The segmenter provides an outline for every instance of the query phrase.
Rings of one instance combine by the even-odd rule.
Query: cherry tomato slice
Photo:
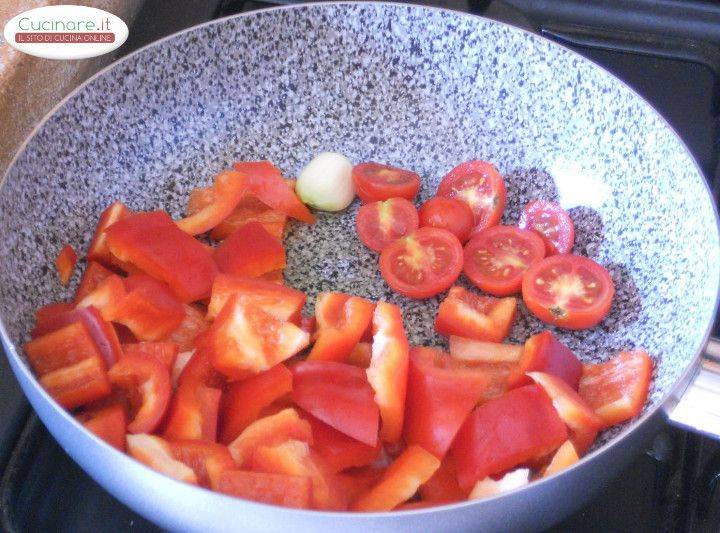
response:
[[[466,245],[464,251],[464,272],[477,287],[495,296],[505,296],[520,292],[523,277],[528,268],[543,258],[545,254],[545,246],[542,240],[536,233],[510,226],[496,226],[487,229],[474,236]]]
[[[474,216],[473,212],[467,204],[459,199],[442,197],[435,197],[423,204],[419,211],[420,223],[421,227],[433,227],[445,229],[456,235],[463,244],[469,237],[474,226]]]
[[[570,253],[574,243],[575,233],[573,222],[567,213],[558,204],[541,200],[534,200],[527,204],[522,213],[518,222],[518,227],[534,231],[540,235],[544,242],[547,256]]]
[[[494,166],[490,163],[478,160],[472,160],[463,163],[451,170],[443,179],[438,188],[437,196],[456,198],[465,202],[472,209],[474,216],[474,231],[479,231],[498,224],[502,216],[506,201],[506,188],[502,177]]]
[[[420,178],[416,173],[388,165],[372,162],[365,162],[357,165],[353,168],[352,175],[358,196],[366,203],[398,197],[412,200],[418,193],[420,186]]]
[[[392,198],[387,200],[368,203],[360,207],[356,219],[356,227],[359,238],[367,247],[375,251],[380,252],[388,245],[398,239],[407,235],[418,228],[419,224],[418,214],[413,203],[403,198]]]
[[[410,298],[428,298],[446,290],[454,283],[462,269],[462,246],[456,236],[446,230],[435,228],[420,228],[409,235],[392,243],[383,250],[380,257],[380,271],[389,286],[399,293]]]
[[[555,255],[547,258],[533,265],[527,272],[522,284],[523,299],[529,310],[540,319],[547,323],[570,329],[583,329],[595,326],[606,316],[610,308],[615,291],[614,284],[607,270],[589,258],[571,255]]]

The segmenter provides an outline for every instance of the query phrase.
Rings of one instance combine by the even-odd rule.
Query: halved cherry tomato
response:
[[[219,478],[217,488],[219,492],[241,498],[259,502],[293,508],[309,509],[312,489],[311,477],[305,476],[234,470],[222,472]]]
[[[306,476],[310,478],[312,486],[311,497],[311,507],[315,509],[332,510],[344,510],[347,504],[338,483],[333,474],[326,469],[317,455],[310,450],[309,446],[306,442],[295,440],[288,440],[279,444],[271,446],[260,446],[254,451],[251,463],[252,469],[263,472],[293,475]]]
[[[405,450],[387,469],[378,483],[352,503],[351,509],[355,511],[389,511],[411,498],[417,491],[420,486],[430,479],[440,465],[440,461],[433,455],[419,446],[410,444]]]
[[[422,205],[418,213],[421,227],[434,227],[447,230],[454,234],[463,243],[468,240],[475,225],[473,212],[467,204],[459,199],[437,196],[429,200]]]
[[[213,199],[211,203],[195,213],[176,222],[179,228],[190,235],[197,235],[205,232],[216,226],[232,212],[240,202],[248,188],[245,174],[235,171],[227,170],[220,173],[215,179],[213,186]]]
[[[197,476],[193,470],[182,462],[174,458],[170,444],[165,440],[156,436],[145,434],[139,434],[133,435],[131,434],[126,436],[126,441],[128,454],[140,462],[152,469],[174,479],[191,484],[198,484]]]
[[[545,390],[551,399],[558,414],[568,427],[571,433],[570,439],[580,453],[583,453],[589,449],[603,425],[603,420],[594,413],[592,409],[565,381],[558,377],[544,372],[529,372],[528,376]]]
[[[88,263],[75,294],[73,300],[76,304],[86,296],[95,290],[100,283],[105,279],[113,275],[113,272],[106,268],[100,263],[93,261],[88,261]]]
[[[229,443],[235,439],[247,426],[258,418],[262,410],[278,399],[292,391],[292,374],[285,365],[279,364],[266,371],[245,380],[230,384],[223,396],[221,404],[220,421],[220,442]]]
[[[417,229],[419,225],[418,213],[414,205],[409,201],[403,198],[391,198],[387,200],[372,202],[361,206],[356,217],[356,230],[361,241],[369,248],[380,253],[385,247],[396,240],[409,234]]]
[[[452,446],[452,451],[457,463],[459,484],[462,489],[470,489],[478,481],[492,475],[499,474],[525,462],[542,457],[554,451],[567,439],[568,434],[566,426],[556,411],[549,397],[539,385],[528,385],[508,392],[477,407],[468,418],[458,434]]]
[[[607,270],[589,258],[571,255],[557,255],[545,259],[532,266],[527,272],[522,282],[523,299],[529,310],[541,320],[547,323],[569,329],[585,329],[597,325],[609,312],[615,291],[614,284]]]
[[[438,349],[419,347],[414,347],[410,353],[405,419],[403,429],[405,443],[418,445],[442,459],[469,413],[478,402],[489,380],[480,373],[472,369]]]
[[[266,312],[280,320],[286,321],[297,322],[300,318],[301,311],[305,303],[306,295],[301,291],[264,280],[224,274],[218,274],[213,284],[212,293],[207,315],[209,319],[214,319],[220,312],[231,296],[236,295],[240,298],[257,306]]]
[[[130,263],[149,275],[168,284],[176,295],[185,303],[195,301],[209,296],[213,280],[217,272],[217,267],[210,254],[204,245],[180,229],[164,210],[131,215],[115,223],[105,231],[107,243],[112,254],[122,261]]]
[[[171,390],[169,371],[159,360],[151,356],[138,354],[125,354],[108,372],[108,376],[113,386],[122,390],[127,396],[131,412],[127,430],[131,433],[150,433],[157,428],[167,409],[170,398]]]
[[[57,269],[61,284],[66,286],[71,277],[78,258],[74,249],[68,244],[63,246],[55,260],[55,265]]]
[[[185,316],[178,326],[165,337],[161,339],[164,342],[168,342],[176,344],[180,352],[188,351],[193,349],[195,344],[195,339],[201,334],[208,329],[209,324],[205,319],[204,314],[197,308],[192,305],[186,304],[182,304],[185,311]]]
[[[280,170],[268,161],[247,161],[234,163],[233,167],[237,170],[244,173],[248,176],[248,188],[249,192],[271,208],[282,212],[295,219],[311,224],[315,222],[315,218],[303,202],[299,200],[289,182],[283,179]]]
[[[380,437],[386,443],[396,443],[400,440],[404,419],[409,359],[409,347],[400,307],[381,301],[377,303],[373,317],[373,340],[371,362],[366,372],[368,380],[375,392],[375,402],[379,408],[382,422]]]
[[[435,228],[420,228],[409,235],[394,242],[383,249],[380,258],[380,271],[389,286],[399,293],[410,298],[428,298],[446,290],[455,282],[462,269],[463,253],[462,246],[456,236],[446,230]]]
[[[250,461],[255,450],[261,446],[273,446],[291,439],[307,442],[312,442],[312,432],[310,424],[305,420],[301,419],[295,409],[287,408],[273,415],[258,419],[246,427],[238,437],[229,444],[228,448],[237,465],[243,467]]]
[[[473,160],[462,163],[450,171],[442,180],[438,188],[437,196],[456,198],[466,203],[473,210],[474,220],[473,232],[484,230],[499,223],[505,207],[506,197],[506,188],[502,177],[494,166],[490,163],[478,160]]]
[[[212,349],[212,363],[215,368],[232,379],[242,379],[268,369],[295,355],[309,345],[309,335],[293,323],[281,321],[261,308],[234,295],[225,305],[208,333]]]
[[[603,421],[605,428],[631,419],[639,415],[647,400],[652,373],[653,365],[652,360],[645,350],[640,349],[621,352],[607,362],[600,364],[589,364],[584,366],[583,373],[579,386],[579,394]]]
[[[440,465],[431,478],[421,485],[419,491],[423,501],[436,505],[466,500],[468,493],[459,487],[457,480],[457,469],[454,457],[448,453],[442,460]]]
[[[44,374],[39,379],[40,384],[58,403],[67,409],[70,409],[96,401],[109,395],[111,390],[104,364],[100,357],[88,357],[76,363],[62,367]]]
[[[421,179],[416,173],[388,165],[372,162],[365,162],[355,166],[352,171],[352,176],[356,189],[357,194],[364,203],[385,200],[396,197],[411,200],[416,196],[420,188]]]
[[[126,343],[122,345],[123,355],[136,355],[153,357],[163,364],[170,372],[173,368],[176,358],[179,352],[177,344],[166,342],[138,342],[136,343]]]
[[[120,201],[116,201],[105,209],[101,215],[93,237],[89,246],[87,254],[88,261],[97,261],[108,266],[113,265],[113,258],[106,241],[105,230],[116,222],[125,218],[133,213]]]
[[[169,440],[171,454],[175,459],[181,461],[195,472],[199,485],[214,489],[218,484],[222,473],[236,468],[234,461],[226,446],[211,442],[205,442],[194,440]]]
[[[307,359],[344,362],[358,343],[371,322],[375,306],[369,301],[362,298],[336,293],[321,293],[318,297],[316,303],[316,318],[319,325],[315,343]],[[338,300],[343,300],[344,302],[338,313],[329,309],[337,306]]]
[[[573,247],[575,235],[573,223],[569,216],[558,204],[541,200],[534,200],[527,204],[522,213],[518,222],[518,227],[534,231],[539,234],[545,243],[546,251],[546,256],[569,253]]]
[[[506,296],[520,292],[524,275],[531,266],[541,260],[545,254],[545,247],[543,241],[536,233],[510,226],[494,226],[478,233],[464,247],[464,272],[476,287],[496,296]]]
[[[513,324],[517,307],[517,300],[513,297],[509,297],[500,299],[476,294],[460,286],[454,286],[440,305],[435,321],[435,328],[438,333],[447,336],[457,335],[461,337],[494,342],[499,342],[506,338]]]
[[[285,251],[281,241],[268,233],[258,222],[251,222],[242,226],[226,239],[215,250],[213,256],[218,266],[220,272],[240,276],[257,277],[272,271],[283,269],[286,265]]]
[[[112,446],[123,452],[125,449],[125,441],[127,421],[125,412],[121,404],[114,404],[109,406],[87,411],[79,417],[84,427]]]
[[[526,340],[518,367],[511,378],[509,384],[510,388],[532,383],[526,372],[537,371],[542,372],[556,376],[565,381],[573,390],[577,390],[582,372],[582,364],[571,350],[557,339],[551,332],[546,330],[530,337]]]
[[[311,426],[313,438],[312,443],[313,447],[333,471],[337,472],[352,467],[359,467],[371,464],[379,457],[381,447],[379,443],[374,447],[369,446],[338,431],[332,427],[312,416],[308,415],[307,419]]]
[[[355,366],[329,361],[302,361],[291,368],[293,375],[293,401],[302,409],[341,432],[371,447],[376,445],[378,436],[379,414],[378,407],[373,400],[373,392],[363,370]]]

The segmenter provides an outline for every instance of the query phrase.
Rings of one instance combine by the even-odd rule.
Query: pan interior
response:
[[[602,361],[623,348],[643,346],[655,357],[656,369],[649,405],[659,402],[693,360],[712,315],[719,279],[718,235],[712,205],[701,175],[678,138],[648,105],[615,79],[578,56],[551,43],[503,25],[455,13],[409,6],[372,4],[325,4],[262,12],[225,20],[186,32],[127,58],[79,90],[42,126],[13,165],[0,192],[0,314],[13,343],[26,341],[34,308],[72,296],[79,274],[67,289],[60,286],[51,262],[65,242],[84,252],[101,209],[117,198],[136,210],[163,208],[180,217],[190,189],[209,184],[216,173],[236,160],[271,159],[289,176],[295,176],[312,156],[327,149],[342,152],[355,162],[374,160],[416,170],[424,180],[420,201],[432,196],[442,175],[459,162],[473,158],[492,160],[506,177],[509,203],[503,223],[514,224],[523,205],[532,198],[559,200],[570,213],[578,230],[575,252],[587,255],[609,268],[618,290],[609,318],[588,332],[556,332],[584,361]],[[313,296],[324,290],[339,290],[401,305],[411,342],[443,345],[431,327],[439,300],[411,301],[391,292],[377,273],[377,257],[358,242],[353,228],[357,202],[343,214],[321,214],[315,226],[292,224],[286,239],[288,254],[287,282]],[[518,342],[545,327],[522,308],[510,340]]]

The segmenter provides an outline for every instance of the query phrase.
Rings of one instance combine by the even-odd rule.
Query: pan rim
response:
[[[15,152],[0,181],[1,190],[20,156],[24,153],[28,145],[57,111],[94,81],[126,61],[147,50],[163,44],[184,34],[231,20],[279,10],[294,10],[323,9],[327,6],[362,6],[368,8],[396,7],[449,13],[455,16],[471,18],[519,32],[529,39],[549,43],[598,70],[618,84],[640,101],[671,133],[692,164],[704,187],[709,199],[715,222],[714,226],[716,237],[720,242],[720,216],[709,185],[697,161],[677,131],[651,103],[623,80],[616,76],[603,66],[571,49],[563,44],[508,23],[453,9],[394,1],[369,2],[346,0],[282,5],[227,16],[185,28],[145,45],[105,66],[72,90],[47,112],[31,131]],[[291,509],[233,497],[213,492],[216,497],[226,498],[244,505],[249,503],[271,508],[286,515],[296,514],[339,519],[390,519],[399,520],[403,518],[462,509],[471,506],[486,504],[531,488],[542,486],[590,463],[597,457],[611,451],[672,401],[680,398],[696,373],[720,306],[720,277],[716,277],[714,308],[705,331],[692,359],[674,383],[650,409],[632,422],[608,442],[585,456],[568,468],[548,477],[535,480],[525,486],[480,500],[470,500],[414,510],[363,513]],[[27,364],[19,354],[17,348],[7,332],[2,316],[0,316],[0,336],[8,359],[16,359],[14,367],[20,370],[39,391],[43,399],[68,422],[83,430],[81,424],[47,394],[30,370]],[[107,447],[129,460],[136,461],[124,453],[120,452],[90,432],[86,432],[98,443]],[[167,477],[149,468],[144,467],[154,475]],[[208,490],[200,487],[187,486],[191,489]],[[185,486],[183,482],[172,480]]]

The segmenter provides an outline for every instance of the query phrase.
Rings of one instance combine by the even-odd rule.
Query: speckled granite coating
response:
[[[577,249],[610,268],[618,292],[610,315],[598,329],[558,335],[586,361],[601,361],[623,347],[646,346],[658,364],[650,402],[658,403],[694,358],[710,319],[720,276],[717,227],[702,179],[684,147],[653,110],[613,78],[576,55],[546,41],[496,23],[449,12],[401,6],[330,4],[261,12],[204,26],[133,55],[71,97],[34,137],[10,171],[0,194],[0,313],[13,341],[25,340],[34,308],[72,293],[59,285],[51,261],[65,241],[84,251],[100,210],[116,198],[136,209],[168,208],[175,217],[182,213],[189,189],[209,183],[216,173],[238,159],[270,159],[293,177],[312,156],[323,150],[338,150],[355,162],[374,160],[412,169],[424,178],[421,200],[432,196],[441,177],[460,161],[476,157],[494,162],[507,179],[509,204],[504,221],[514,223],[522,206],[532,198],[558,199],[572,214],[578,233]],[[355,203],[343,214],[322,214],[314,227],[293,224],[288,234],[288,282],[313,296],[320,290],[341,290],[401,304],[412,342],[440,344],[431,327],[438,300],[410,301],[391,292],[378,274],[376,256],[361,245],[354,234]],[[523,310],[511,334],[517,342],[545,327]]]

